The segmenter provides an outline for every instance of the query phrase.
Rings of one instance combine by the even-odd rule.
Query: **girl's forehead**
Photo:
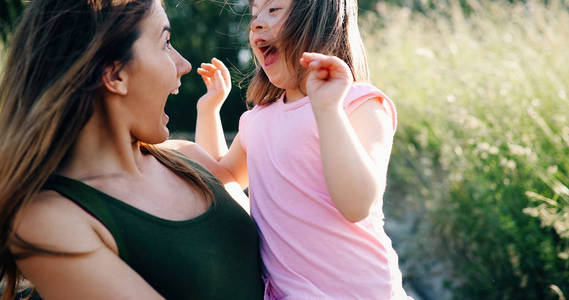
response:
[[[296,0],[249,0],[249,5],[251,9],[262,9],[268,6],[269,5],[275,5],[279,6],[288,7],[292,5],[295,1]],[[303,1],[307,1],[305,0],[300,0]]]
[[[261,5],[265,2],[267,1],[265,0],[249,0],[249,3],[250,7],[257,7]]]
[[[262,7],[270,3],[274,2],[278,2],[280,0],[249,0],[249,4],[253,9],[253,7],[258,8]]]

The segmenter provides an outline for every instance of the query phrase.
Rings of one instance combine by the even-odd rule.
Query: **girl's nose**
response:
[[[267,26],[265,21],[261,18],[258,17],[253,19],[250,26],[251,26],[251,31],[256,32],[263,31]]]

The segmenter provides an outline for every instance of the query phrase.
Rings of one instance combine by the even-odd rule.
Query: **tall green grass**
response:
[[[4,52],[6,51],[5,48],[4,44],[1,41],[0,44],[0,75],[3,74],[6,53]]]
[[[512,4],[500,2],[468,2],[473,9],[467,16],[452,0],[450,5],[437,7],[426,14],[415,13],[407,9],[378,5],[378,13],[362,17],[373,82],[395,101],[399,114],[399,127],[395,138],[389,177],[389,192],[385,205],[394,220],[412,218],[411,235],[400,243],[407,249],[400,259],[412,262],[405,275],[416,278],[431,276],[433,261],[444,265],[445,286],[456,299],[562,299],[569,295],[569,148],[569,12],[554,0],[547,5],[535,2]]]

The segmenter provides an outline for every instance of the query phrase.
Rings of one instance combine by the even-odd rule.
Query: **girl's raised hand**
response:
[[[207,92],[198,101],[198,106],[202,107],[206,107],[214,109],[219,109],[231,91],[231,80],[229,71],[225,65],[221,61],[216,58],[212,58],[211,63],[202,63],[200,67],[197,70],[207,88]]]
[[[339,58],[334,56],[330,56],[318,53],[308,53],[304,52],[299,64],[308,69],[309,73],[306,80],[306,91],[314,109],[335,108],[342,105],[342,101],[350,87],[353,81],[353,77],[350,68],[344,61]]]

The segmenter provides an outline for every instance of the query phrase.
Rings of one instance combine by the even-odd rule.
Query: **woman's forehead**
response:
[[[161,34],[163,27],[169,27],[170,25],[168,17],[165,11],[159,2],[155,2],[155,3],[141,23],[141,30],[143,34],[151,34],[153,35],[157,33]]]

